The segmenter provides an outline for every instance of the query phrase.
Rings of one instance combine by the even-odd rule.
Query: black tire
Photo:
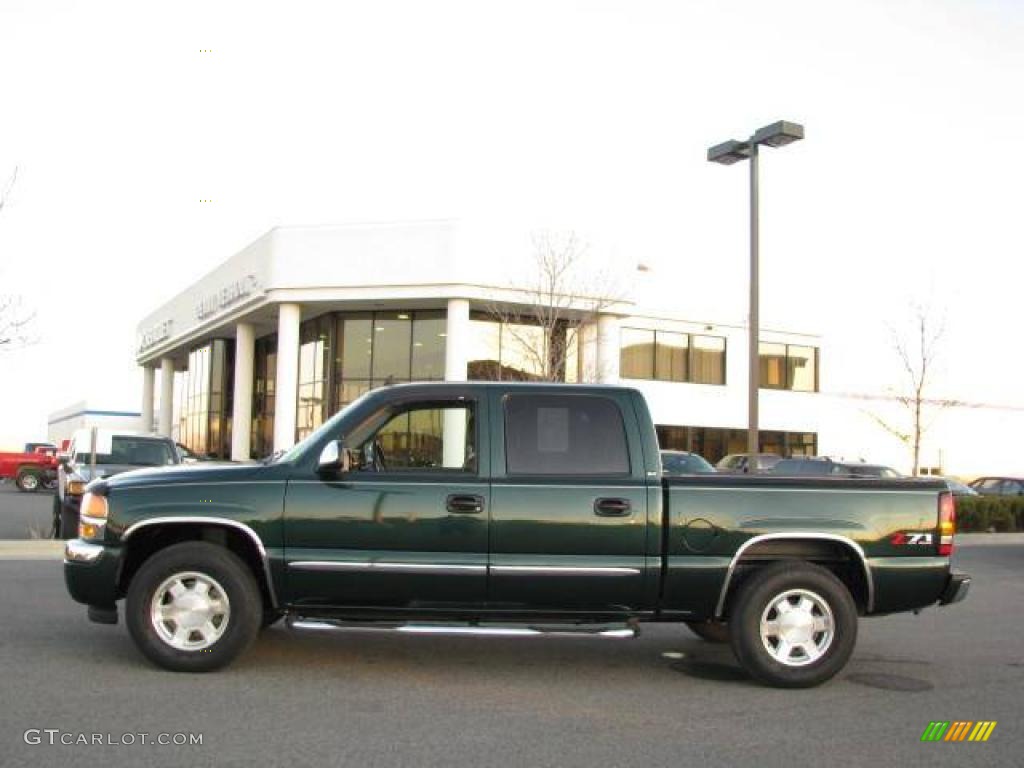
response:
[[[801,561],[779,562],[751,575],[741,587],[731,610],[729,623],[731,647],[741,665],[755,679],[772,686],[784,688],[800,688],[816,686],[832,678],[846,665],[854,649],[857,633],[857,607],[849,591],[836,576],[822,567]],[[805,622],[803,628],[797,627],[794,633],[808,632],[806,642],[798,643],[787,653],[781,643],[781,636],[762,638],[761,623],[764,616],[770,624],[781,614],[774,607],[787,594],[786,602],[799,609],[805,596],[813,607],[811,611],[800,609],[799,620]],[[820,620],[832,628],[830,632],[816,631],[812,622]],[[784,663],[775,657],[780,653],[790,660]],[[808,654],[807,648],[821,656],[815,659]],[[826,610],[831,613],[831,622],[826,621]]]
[[[249,568],[235,555],[223,547],[204,542],[184,542],[159,551],[145,561],[133,578],[127,593],[125,616],[129,631],[138,648],[152,662],[166,669],[184,672],[209,672],[225,666],[244,652],[257,636],[263,615],[263,606],[258,586]],[[162,637],[151,618],[151,608],[158,589],[170,578],[177,574],[196,574],[213,581],[223,592],[229,608],[220,636],[207,647],[192,650],[175,647]],[[194,633],[188,631],[187,638],[191,642]]]
[[[17,472],[16,485],[21,492],[35,493],[43,486],[43,480],[41,474],[34,470],[24,469]]]
[[[52,511],[52,520],[51,537],[54,539],[61,539],[61,513],[62,505],[58,495],[56,493],[53,498]]]
[[[711,621],[706,621],[700,622],[685,622],[690,631],[703,640],[710,643],[725,643],[729,642],[730,635],[728,626],[725,622]]]
[[[65,504],[58,502],[60,507],[59,518],[59,538],[66,540],[70,539],[74,539],[78,537],[78,533],[79,517],[78,510]]]

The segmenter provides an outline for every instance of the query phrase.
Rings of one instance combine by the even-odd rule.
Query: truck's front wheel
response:
[[[29,492],[33,493],[39,490],[42,483],[39,473],[34,470],[25,469],[18,472],[16,479],[16,485],[20,492]]]
[[[748,578],[740,590],[729,620],[731,646],[741,665],[755,678],[773,686],[791,688],[815,686],[831,678],[845,666],[854,648],[857,631],[857,609],[850,592],[831,572],[813,564],[801,562],[784,562],[769,566]]]
[[[237,556],[222,547],[204,542],[185,542],[157,552],[145,562],[133,578],[127,594],[126,621],[134,641],[145,656],[158,665],[174,671],[205,672],[225,666],[243,652],[257,636],[263,612],[259,590],[249,569]]]

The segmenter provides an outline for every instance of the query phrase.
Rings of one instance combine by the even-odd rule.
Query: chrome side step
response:
[[[320,631],[391,632],[426,635],[523,637],[538,636],[593,636],[611,638],[636,638],[640,632],[636,624],[606,625],[539,626],[535,625],[500,624],[432,623],[410,622],[403,623],[366,621],[362,622],[351,622],[326,618],[310,618],[290,615],[286,620],[286,625],[291,629]]]

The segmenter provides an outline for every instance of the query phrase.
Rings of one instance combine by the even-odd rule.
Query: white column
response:
[[[250,459],[251,443],[252,403],[254,372],[255,337],[253,324],[248,323],[237,323],[236,330],[233,399],[231,455],[232,461],[244,461]]]
[[[600,313],[597,324],[597,383],[615,384],[619,382],[620,374],[620,325],[618,316]]]
[[[173,433],[172,427],[173,415],[174,381],[174,362],[169,358],[162,358],[160,372],[160,414],[158,431],[161,436],[172,437]]]
[[[142,428],[144,433],[148,434],[153,432],[154,422],[155,380],[155,369],[151,366],[143,366],[143,374],[142,413]]]
[[[468,376],[469,338],[469,301],[464,299],[449,299],[447,309],[445,357],[445,381],[461,382],[466,381]],[[444,412],[443,429],[443,466],[447,468],[462,468],[466,460],[465,451],[466,425],[465,412],[460,409],[449,409]]]
[[[275,394],[274,451],[285,450],[295,445],[299,350],[301,307],[297,304],[280,304],[279,308]]]
[[[469,301],[465,299],[449,299],[447,309],[445,359],[445,381],[467,381],[469,348]]]

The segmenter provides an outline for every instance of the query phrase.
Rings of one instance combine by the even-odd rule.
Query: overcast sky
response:
[[[108,407],[138,409],[142,384],[133,357],[137,321],[272,226],[441,218],[513,221],[527,229],[571,229],[619,257],[651,265],[643,302],[700,320],[743,322],[746,302],[747,181],[745,164],[725,168],[705,162],[706,147],[782,118],[806,124],[807,140],[762,156],[763,324],[824,335],[823,385],[840,391],[884,391],[899,374],[885,346],[885,323],[899,323],[909,300],[929,301],[948,326],[940,396],[1022,406],[1021,303],[1024,287],[1020,230],[1024,152],[1024,3],[1011,0],[804,2],[434,2],[122,3],[0,0],[0,186],[17,165],[19,177],[0,219],[0,293],[18,293],[37,311],[36,346],[0,354],[0,447],[46,436],[46,413],[87,396]]]

